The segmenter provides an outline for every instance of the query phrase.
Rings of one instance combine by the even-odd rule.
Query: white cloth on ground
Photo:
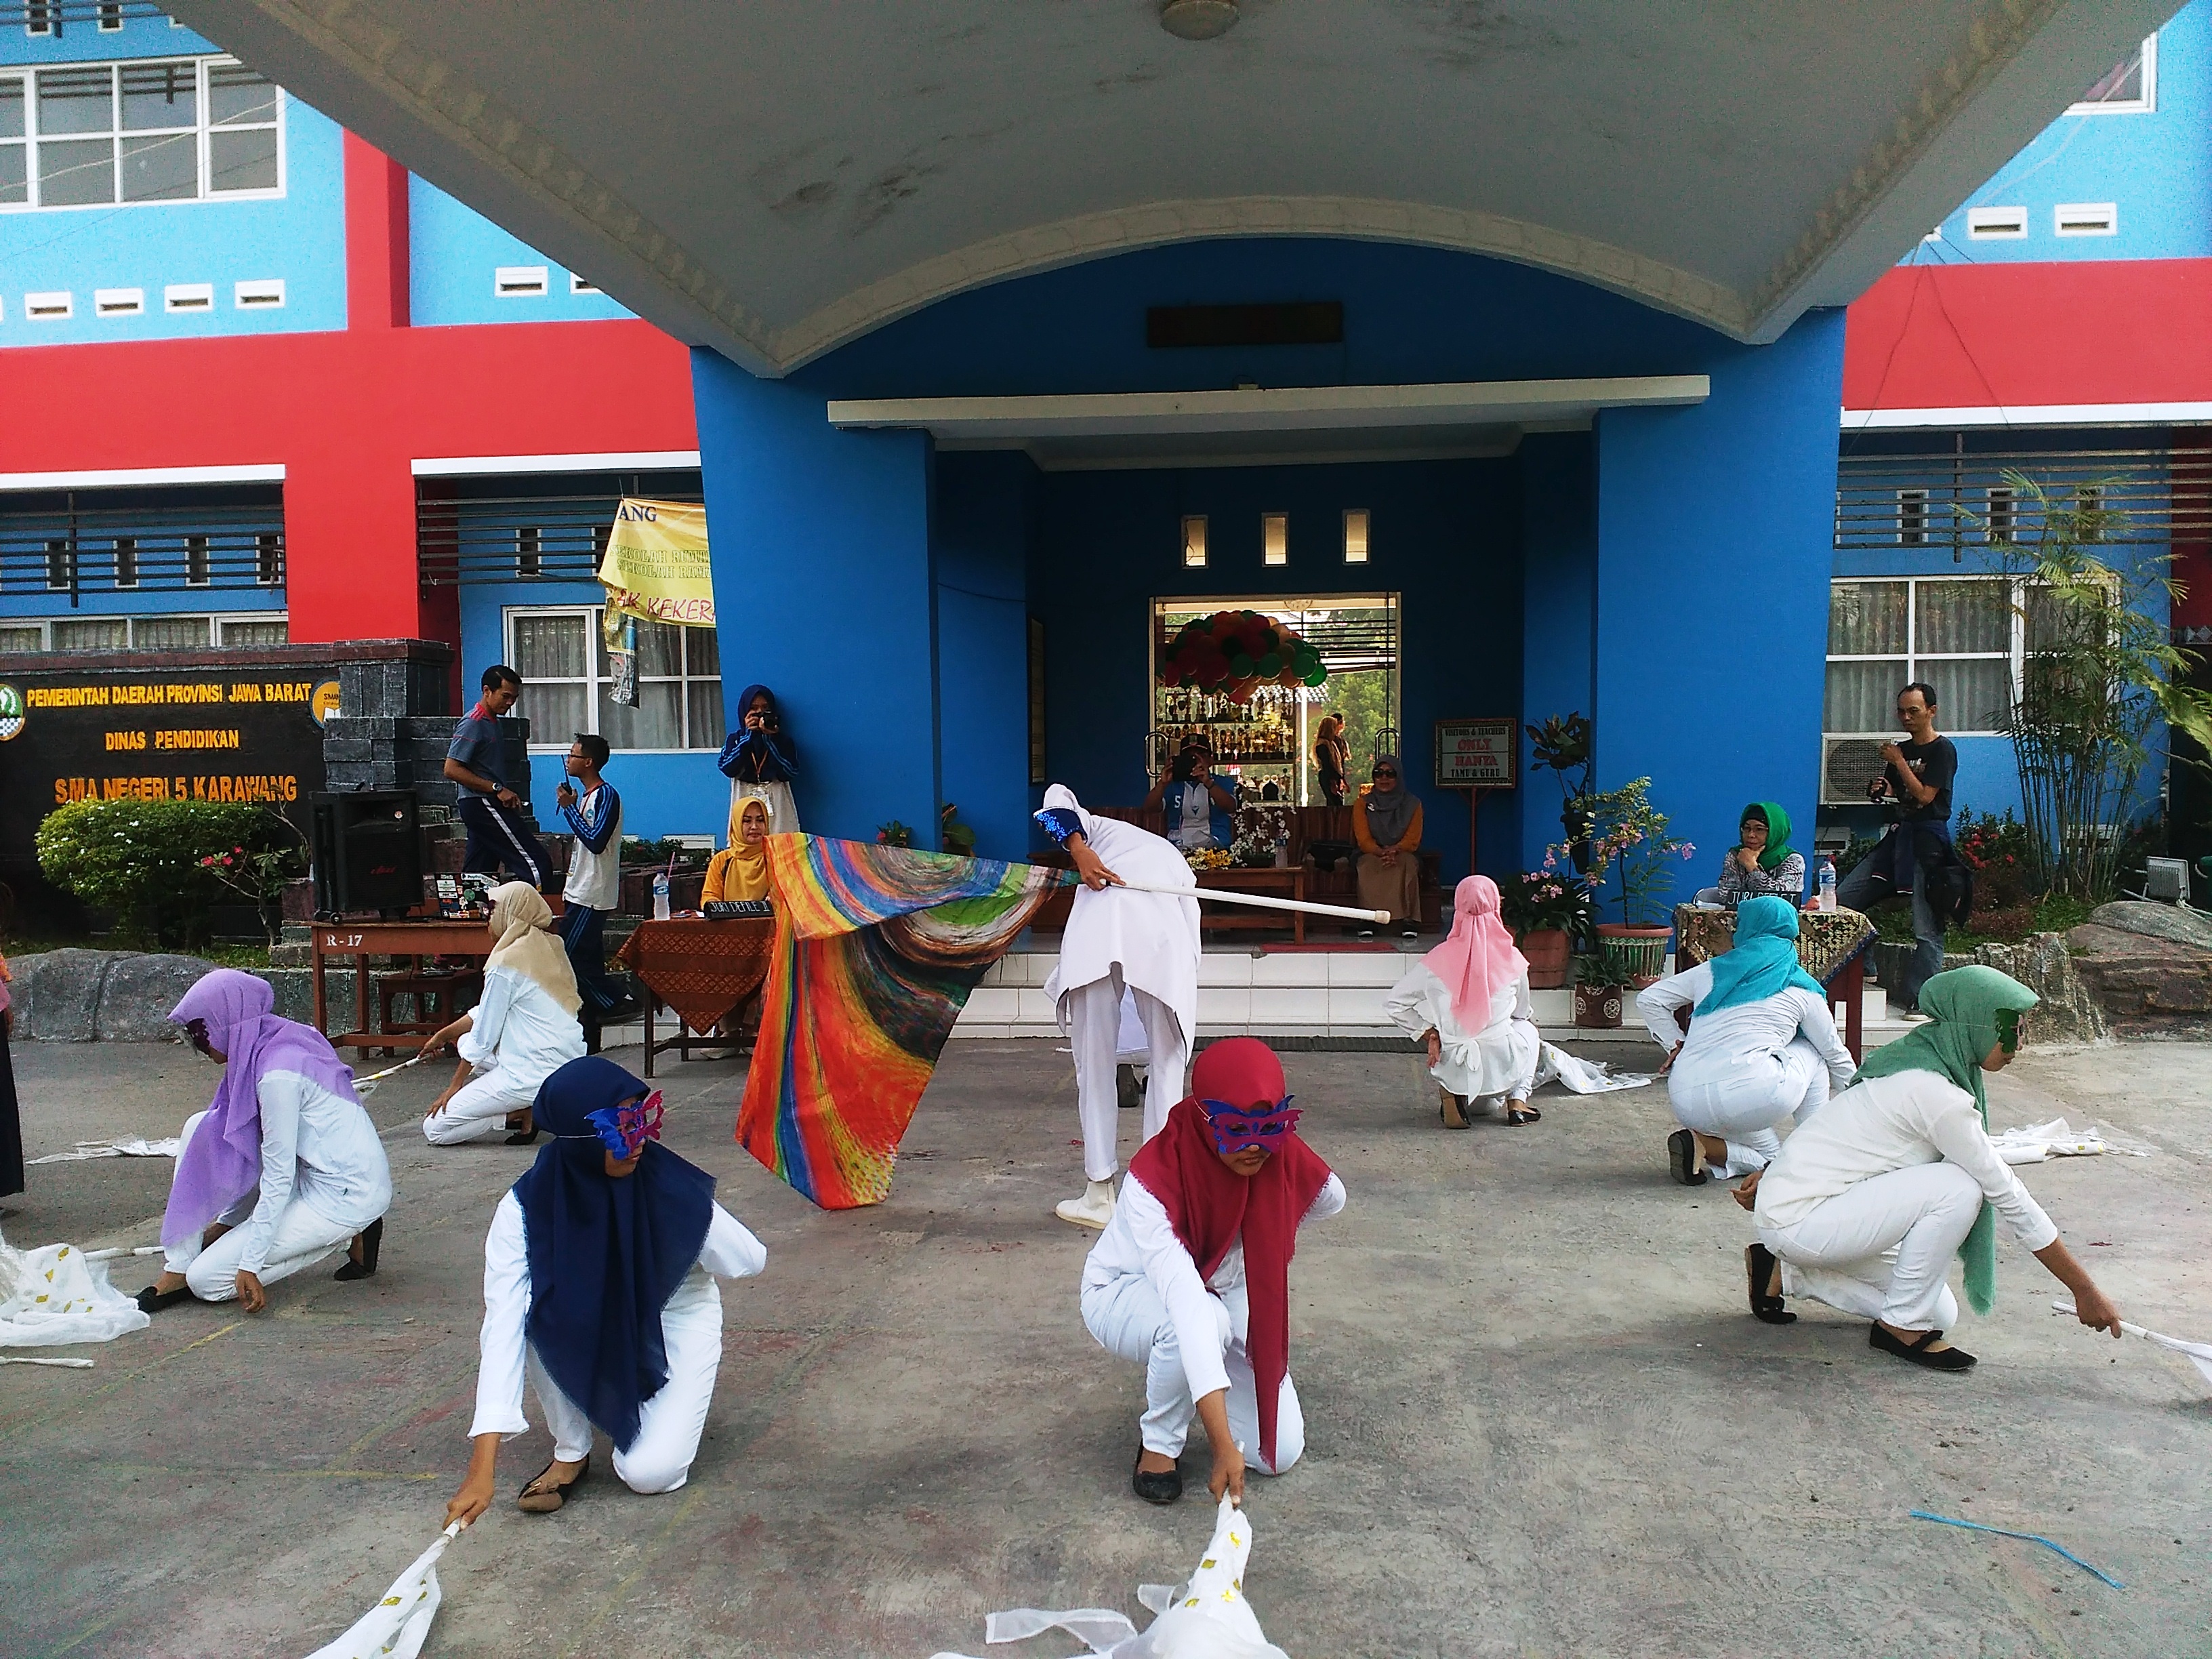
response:
[[[1229,1249],[1209,1279],[1202,1279],[1159,1200],[1133,1175],[1123,1181],[1112,1218],[1086,1259],[1079,1298],[1087,1329],[1109,1352],[1147,1365],[1147,1407],[1143,1425],[1148,1449],[1179,1454],[1198,1398],[1227,1388],[1233,1429],[1241,1408],[1252,1411],[1246,1455],[1259,1468],[1255,1393],[1245,1340],[1249,1321],[1241,1239]],[[1279,1406],[1276,1468],[1288,1468],[1303,1446],[1302,1416],[1294,1437],[1295,1390],[1286,1372]],[[1341,1179],[1333,1172],[1300,1223],[1328,1218],[1342,1211],[1346,1195]]]
[[[766,1267],[766,1249],[751,1232],[716,1203],[699,1257],[661,1312],[670,1378],[643,1406],[638,1437],[628,1452],[616,1452],[617,1475],[641,1493],[672,1491],[684,1485],[703,1428],[721,1350],[721,1301],[715,1279],[739,1279],[758,1274]],[[592,1427],[582,1410],[564,1396],[529,1352],[526,1329],[531,1299],[526,1225],[520,1203],[510,1188],[498,1203],[485,1243],[484,1301],[476,1410],[469,1435],[521,1433],[528,1428],[522,1407],[526,1372],[555,1437],[556,1456],[567,1462],[587,1454]]]
[[[1188,1048],[1197,1029],[1197,982],[1200,947],[1199,908],[1194,898],[1110,887],[1097,892],[1079,885],[1075,891],[1059,956],[1043,989],[1054,1004],[1064,1031],[1068,1023],[1063,1000],[1067,992],[1109,976],[1118,964],[1123,984],[1152,995],[1175,1013]],[[1170,842],[1137,826],[1089,814],[1065,786],[1054,785],[1045,792],[1043,807],[1076,812],[1087,842],[1108,867],[1127,881],[1194,890],[1196,884],[1184,856]]]
[[[261,1168],[258,1190],[221,1218],[234,1228],[218,1243],[224,1254],[206,1273],[228,1263],[227,1276],[244,1268],[267,1283],[309,1264],[320,1251],[308,1242],[325,1234],[348,1240],[390,1209],[392,1189],[388,1158],[373,1121],[360,1102],[336,1094],[298,1072],[271,1071],[262,1074],[258,1088]],[[167,1252],[167,1271],[186,1273],[203,1253],[190,1243]],[[183,1167],[182,1147],[207,1114],[201,1112],[189,1119],[180,1137],[179,1167]],[[277,1270],[278,1261],[299,1257]]]
[[[1386,996],[1384,1012],[1392,1023],[1418,1042],[1431,1028],[1438,1033],[1442,1054],[1430,1074],[1450,1093],[1472,1099],[1501,1097],[1524,1101],[1534,1090],[1541,1046],[1525,973],[1492,993],[1487,1023],[1479,1033],[1468,1033],[1455,1018],[1449,989],[1425,961],[1418,961]]]
[[[374,1607],[339,1638],[310,1655],[308,1659],[416,1659],[443,1599],[434,1567],[460,1527],[453,1522],[401,1573]]]
[[[1972,1095],[1934,1073],[1915,1069],[1867,1079],[1838,1094],[1814,1117],[1794,1132],[1761,1179],[1755,1211],[1761,1224],[1786,1230],[1826,1200],[1875,1176],[1941,1160],[1958,1165],[1973,1177],[1984,1196],[2028,1250],[2041,1250],[2057,1237],[2056,1227],[1998,1155],[1984,1128]]]
[[[121,1157],[177,1157],[181,1148],[180,1138],[174,1137],[149,1140],[138,1137],[124,1137],[106,1141],[74,1143],[74,1151],[51,1154],[26,1160],[31,1165]]]
[[[1795,985],[1771,996],[1692,1016],[1686,1037],[1681,1034],[1675,1015],[1711,994],[1712,964],[1701,963],[1680,974],[1661,979],[1638,994],[1638,1009],[1652,1036],[1667,1048],[1680,1048],[1668,1074],[1670,1104],[1683,1127],[1729,1143],[1722,1176],[1730,1179],[1765,1167],[1779,1149],[1778,1126],[1792,1120],[1801,1125],[1837,1091],[1847,1087],[1856,1069],[1824,997]]]
[[[105,1261],[90,1261],[74,1245],[61,1243],[20,1251],[0,1237],[0,1346],[45,1346],[110,1340],[128,1332],[145,1328],[150,1322],[131,1297],[112,1287]]]
[[[1073,988],[1063,1000],[1075,1068],[1086,1179],[1109,1181],[1118,1169],[1118,1101],[1116,1066],[1125,1042],[1122,1033],[1125,1010],[1131,1001],[1147,1043],[1148,1070],[1141,1139],[1148,1141],[1165,1123],[1169,1112],[1182,1095],[1188,1052],[1182,1028],[1171,1011],[1148,993],[1131,988],[1126,1000],[1118,968],[1106,978]]]
[[[1290,1659],[1283,1650],[1267,1642],[1241,1586],[1254,1537],[1249,1515],[1225,1498],[1218,1504],[1215,1528],[1196,1571],[1182,1585],[1139,1584],[1137,1600],[1158,1617],[1140,1634],[1128,1617],[1113,1609],[1092,1608],[1053,1611],[1024,1608],[994,1612],[987,1617],[986,1644],[1012,1644],[1055,1628],[1086,1643],[1095,1659]],[[963,1656],[940,1652],[933,1659],[963,1659]]]
[[[1587,1061],[1547,1042],[1540,1044],[1540,1058],[1534,1084],[1537,1088],[1554,1080],[1571,1092],[1582,1096],[1646,1086],[1656,1079],[1653,1074],[1613,1072],[1608,1063]]]
[[[424,1136],[433,1144],[452,1144],[489,1134],[507,1114],[532,1105],[544,1079],[567,1062],[586,1054],[586,1040],[577,1015],[562,1008],[535,980],[503,966],[486,970],[483,994],[472,1015],[472,1026],[455,1044],[457,1054],[478,1071],[439,1115],[424,1119]]]
[[[2054,1157],[2101,1155],[2108,1149],[2101,1133],[2094,1126],[2076,1130],[2063,1117],[2039,1125],[2010,1127],[1992,1138],[1992,1143],[2008,1166],[2039,1163]]]
[[[1984,1194],[1973,1176],[1956,1164],[1941,1162],[1911,1165],[1867,1179],[1820,1203],[1789,1226],[1772,1226],[1762,1217],[1757,1231],[1759,1242],[1783,1261],[1783,1294],[1811,1296],[1840,1310],[1908,1330],[1950,1329],[1959,1319],[1959,1306],[1946,1281],[1950,1265],[1980,1211]]]

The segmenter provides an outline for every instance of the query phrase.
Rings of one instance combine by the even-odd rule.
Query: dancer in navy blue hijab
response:
[[[500,1440],[527,1428],[521,1407],[526,1371],[555,1439],[553,1462],[521,1490],[518,1507],[537,1513],[554,1511],[588,1474],[594,1428],[610,1436],[616,1475],[638,1493],[669,1492],[684,1486],[702,1433],[721,1351],[721,1302],[714,1279],[747,1278],[763,1270],[767,1254],[757,1238],[714,1201],[714,1177],[659,1145],[660,1094],[605,1057],[572,1060],[545,1079],[533,1108],[535,1123],[554,1138],[498,1205],[486,1243],[485,1316],[470,1472],[448,1508],[448,1521],[471,1522],[490,1505]]]

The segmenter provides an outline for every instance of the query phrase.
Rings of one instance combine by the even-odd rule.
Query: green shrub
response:
[[[36,831],[36,848],[40,870],[46,878],[94,908],[108,912],[125,936],[149,943],[197,944],[206,933],[209,908],[227,895],[213,866],[226,857],[261,859],[280,852],[298,861],[297,835],[283,818],[265,808],[248,803],[125,799],[72,802],[49,813]]]

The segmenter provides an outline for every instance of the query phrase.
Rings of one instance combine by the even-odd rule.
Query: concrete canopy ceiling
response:
[[[1186,42],[1162,29],[1158,0],[175,0],[177,16],[674,335],[775,375],[945,295],[1007,276],[1161,242],[1229,235],[1324,235],[1413,242],[1498,255],[1599,284],[1752,342],[1773,339],[1808,307],[1845,304],[2178,6],[2172,0],[1242,0],[1239,23],[1219,40]]]

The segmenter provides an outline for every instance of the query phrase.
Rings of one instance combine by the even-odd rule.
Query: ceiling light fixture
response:
[[[1168,33],[1185,40],[1203,40],[1215,39],[1227,33],[1238,21],[1239,10],[1235,0],[1165,0],[1160,13],[1161,25]]]

